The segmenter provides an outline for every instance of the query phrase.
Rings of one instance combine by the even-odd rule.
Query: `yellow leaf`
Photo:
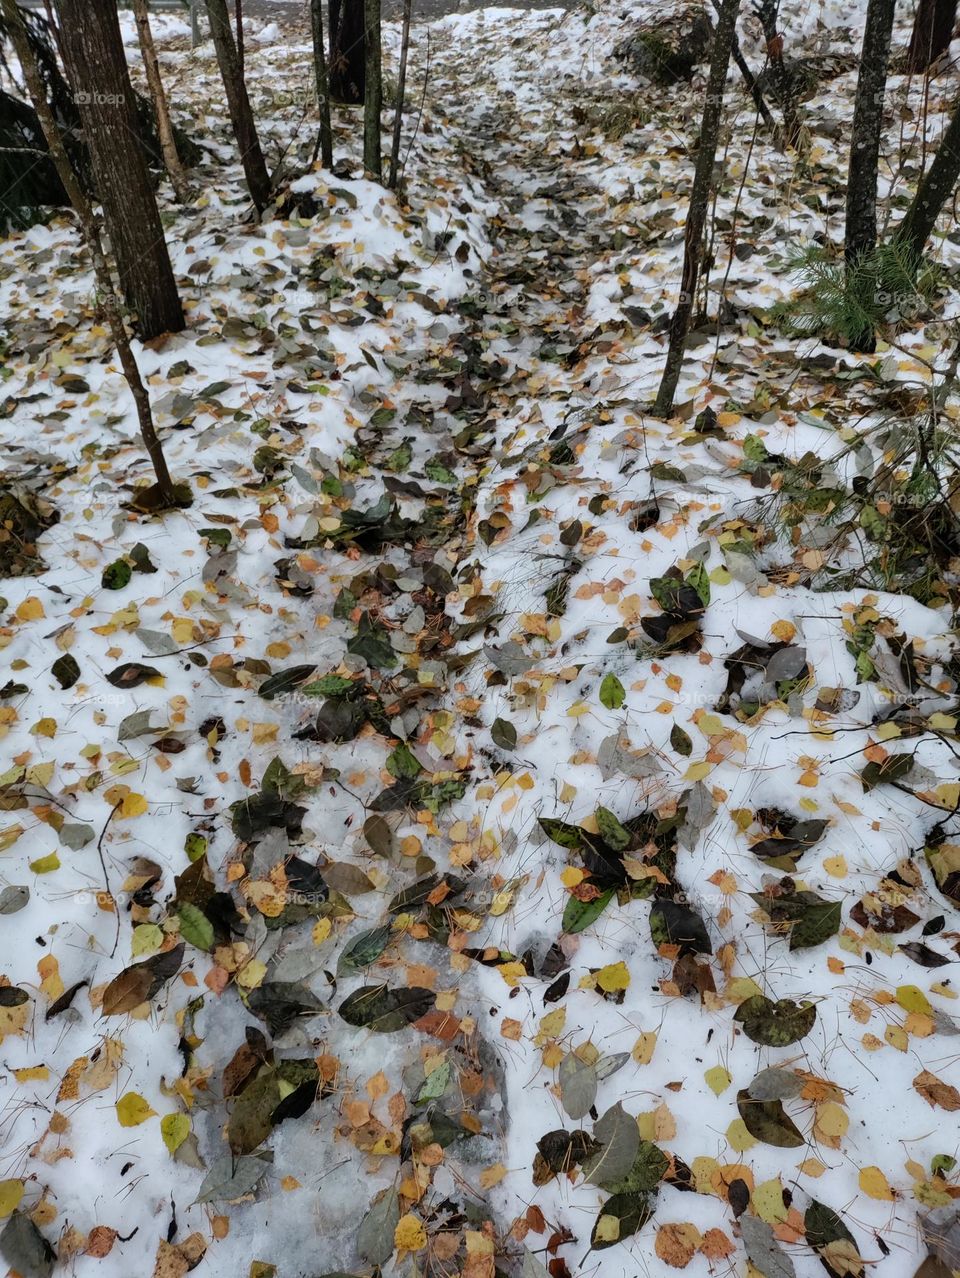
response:
[[[37,874],[44,874],[52,872],[60,868],[60,862],[57,852],[52,852],[46,856],[30,862],[30,867],[33,872]]]
[[[732,1148],[738,1152],[743,1152],[750,1148],[757,1143],[755,1139],[749,1132],[742,1119],[737,1118],[727,1127],[726,1136],[728,1141]]]
[[[842,1106],[835,1102],[827,1101],[817,1106],[814,1130],[814,1136],[833,1148],[838,1148],[840,1139],[847,1131],[849,1124],[849,1118]]]
[[[427,1235],[422,1222],[413,1213],[407,1213],[398,1222],[395,1229],[394,1240],[395,1247],[400,1251],[417,1251],[423,1249],[427,1243]]]
[[[873,731],[875,737],[881,741],[886,740],[895,739],[901,736],[901,730],[899,726],[892,721],[888,721],[877,726]]]
[[[144,796],[135,792],[129,792],[123,799],[116,815],[121,819],[131,819],[139,816],[148,811],[148,802]]]
[[[41,619],[46,616],[42,601],[37,596],[29,596],[22,601],[16,608],[16,615],[19,620],[25,621],[29,621]]]
[[[57,721],[50,717],[43,717],[28,730],[34,735],[41,736],[48,738],[55,737],[57,730]]]
[[[686,779],[693,781],[698,781],[703,779],[710,774],[715,765],[706,760],[702,760],[689,765],[684,775]]]
[[[141,924],[134,928],[132,937],[131,950],[131,956],[135,958],[154,952],[163,944],[164,935],[160,927],[155,924]]]
[[[611,1215],[601,1215],[597,1221],[593,1233],[594,1240],[609,1243],[613,1243],[619,1240],[620,1222],[618,1217]]]
[[[606,966],[600,969],[596,976],[596,984],[606,992],[614,992],[628,989],[630,982],[630,974],[624,963],[620,961]]]
[[[34,1066],[17,1069],[12,1071],[18,1083],[25,1083],[33,1081],[45,1081],[49,1078],[50,1074],[49,1068],[45,1065]]]
[[[22,1180],[16,1179],[0,1180],[0,1219],[10,1216],[20,1203],[24,1192],[24,1184]]]
[[[633,1059],[637,1064],[644,1065],[650,1062],[654,1053],[657,1041],[657,1031],[643,1031],[635,1043],[631,1053]]]
[[[156,1113],[139,1093],[128,1092],[117,1102],[115,1107],[120,1125],[124,1127],[138,1126]]]
[[[785,620],[779,620],[771,625],[770,629],[775,638],[781,642],[788,643],[792,641],[796,634],[796,627],[792,622]]]
[[[697,723],[698,728],[705,736],[709,737],[723,734],[725,730],[725,726],[717,714],[705,713],[698,718]]]
[[[498,970],[508,987],[515,988],[518,986],[520,980],[527,975],[526,969],[523,964],[517,961],[511,961],[498,965]]]
[[[266,966],[261,960],[253,959],[242,967],[236,976],[236,983],[246,989],[251,990],[260,986],[267,972]]]
[[[859,1186],[870,1198],[881,1201],[893,1201],[895,1196],[882,1170],[875,1166],[868,1166],[859,1171]]]
[[[769,1224],[774,1225],[787,1219],[788,1213],[783,1201],[783,1188],[779,1177],[762,1183],[755,1188],[752,1195],[753,1209],[758,1216]]]
[[[933,1008],[923,991],[914,985],[904,985],[897,988],[896,993],[896,1001],[903,1009],[909,1012],[918,1012],[928,1015],[933,1013]]]
[[[704,1080],[717,1097],[729,1086],[732,1081],[732,1077],[728,1070],[722,1066],[717,1065],[704,1072]]]
[[[191,1120],[185,1113],[171,1113],[163,1116],[160,1126],[161,1134],[164,1144],[170,1153],[174,1154],[187,1138],[191,1129]]]
[[[332,924],[330,918],[322,918],[317,921],[312,930],[312,939],[314,944],[319,946],[325,942],[330,936],[332,929]]]

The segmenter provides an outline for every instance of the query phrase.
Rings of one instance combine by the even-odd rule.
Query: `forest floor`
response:
[[[266,26],[250,40],[246,73],[271,160],[295,179],[259,226],[251,221],[210,46],[192,53],[180,19],[156,21],[176,117],[208,150],[190,207],[162,206],[189,329],[138,349],[173,472],[194,490],[192,507],[157,520],[130,508],[150,476],[106,333],[91,323],[92,274],[66,217],[0,241],[5,477],[52,506],[37,552],[4,581],[0,870],[0,1208],[3,1258],[19,1272],[260,1278],[350,1274],[632,1278],[669,1272],[766,1275],[912,1275],[929,1250],[958,1265],[957,1046],[957,692],[954,563],[894,575],[878,528],[893,500],[848,526],[836,514],[910,427],[946,357],[957,245],[937,239],[945,274],[928,313],[868,357],[786,334],[770,310],[795,292],[789,252],[838,231],[861,15],[855,3],[785,16],[794,50],[822,59],[831,76],[806,103],[806,161],[776,151],[733,76],[712,250],[711,315],[692,335],[674,418],[651,417],[677,285],[702,85],[642,86],[613,52],[654,4],[634,0],[593,10],[479,10],[416,28],[408,104],[404,201],[358,176],[358,112],[338,111],[337,177],[311,167],[310,45],[302,29]],[[919,153],[920,87],[895,77],[882,195],[894,201]],[[951,73],[931,83],[926,138],[935,141],[956,87]]]

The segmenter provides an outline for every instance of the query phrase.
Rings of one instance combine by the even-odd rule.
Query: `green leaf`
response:
[[[636,1234],[650,1218],[652,1212],[646,1195],[635,1193],[614,1194],[601,1208],[591,1235],[591,1247],[595,1250],[604,1249]]]
[[[406,1027],[430,1011],[435,1002],[435,994],[428,989],[417,987],[391,989],[385,984],[363,987],[347,997],[338,1009],[340,1017],[350,1025],[380,1033],[396,1032]]]
[[[369,612],[364,612],[359,619],[357,633],[346,645],[347,651],[353,655],[363,657],[371,667],[378,669],[388,669],[398,664],[398,659],[390,644],[387,629],[371,619]]]
[[[515,749],[517,742],[517,731],[514,725],[508,721],[497,717],[491,728],[491,735],[494,742],[503,749],[511,751]]]
[[[132,566],[124,559],[118,559],[110,564],[103,570],[101,582],[104,589],[115,590],[123,589],[130,581],[132,576]]]
[[[674,724],[670,736],[670,743],[673,749],[683,757],[690,757],[692,750],[692,741],[690,737],[678,724]]]
[[[772,1047],[783,1047],[798,1041],[811,1031],[816,1020],[816,1007],[810,1002],[799,1003],[786,999],[775,1002],[763,995],[754,995],[741,1003],[733,1018],[742,1025],[745,1033],[753,1042]]]
[[[747,1088],[739,1092],[737,1098],[737,1108],[748,1132],[758,1140],[770,1145],[783,1148],[796,1148],[805,1144],[805,1138],[783,1109],[782,1101],[778,1099],[762,1101],[753,1098]]]
[[[58,681],[64,691],[75,685],[80,676],[80,668],[75,658],[70,654],[66,654],[55,661],[50,671]]]
[[[205,836],[192,829],[183,842],[183,850],[186,852],[188,861],[199,861],[201,857],[205,855],[207,850],[207,841]]]
[[[599,697],[601,702],[607,709],[614,710],[618,709],[622,706],[625,699],[625,690],[620,680],[612,673],[606,675],[600,684]]]
[[[619,821],[612,812],[603,807],[598,807],[595,814],[598,829],[603,840],[609,847],[618,852],[626,851],[631,842],[631,834]]]
[[[392,927],[388,924],[372,929],[366,930],[357,935],[343,950],[338,960],[337,975],[342,976],[362,969],[373,964],[384,952],[392,933]]]
[[[810,905],[792,928],[789,947],[791,951],[815,946],[827,940],[839,931],[841,920],[841,902],[825,902]]]
[[[573,896],[569,897],[563,913],[562,924],[562,930],[568,934],[575,934],[581,932],[598,919],[614,895],[616,891],[611,888],[596,898],[588,902],[582,902]]]
[[[554,818],[538,818],[538,822],[541,828],[553,842],[568,850],[578,850],[584,845],[584,835],[579,827]]]
[[[695,589],[704,607],[710,605],[711,591],[709,575],[704,564],[700,563],[687,574],[685,581]]]
[[[389,773],[396,778],[414,779],[423,771],[422,767],[411,751],[406,743],[401,743],[391,752],[386,761],[386,767]]]
[[[360,686],[356,681],[350,678],[334,674],[328,674],[323,676],[318,680],[311,682],[302,687],[300,691],[304,695],[320,697],[337,697],[351,692]]]
[[[213,925],[200,908],[195,905],[185,902],[177,906],[180,933],[185,940],[197,948],[208,952],[212,950],[215,938]]]
[[[306,681],[317,667],[313,664],[292,667],[278,672],[265,679],[258,689],[258,695],[265,700],[271,700],[278,696],[290,691]]]
[[[682,952],[712,954],[712,945],[701,915],[688,907],[667,899],[658,899],[650,909],[650,928],[653,941],[658,946],[667,944],[680,946]]]

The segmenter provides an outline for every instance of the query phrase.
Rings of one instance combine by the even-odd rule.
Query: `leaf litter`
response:
[[[404,205],[358,177],[310,172],[292,187],[301,206],[245,227],[238,171],[211,164],[194,207],[166,208],[191,328],[141,353],[171,457],[199,500],[161,523],[136,513],[146,467],[131,442],[129,406],[87,316],[87,281],[66,220],[9,236],[2,249],[2,294],[18,330],[7,351],[3,431],[21,491],[22,544],[4,582],[3,796],[0,1011],[7,1163],[0,1181],[0,1254],[17,1273],[42,1276],[85,1256],[106,1276],[148,1253],[158,1274],[248,1274],[419,1272],[634,1275],[642,1264],[704,1273],[731,1256],[766,1277],[909,1272],[927,1256],[955,1268],[959,1186],[954,1148],[930,1115],[960,1108],[950,1069],[960,872],[954,712],[960,669],[945,585],[922,603],[906,591],[813,588],[824,542],[779,539],[759,495],[774,473],[799,486],[804,456],[838,450],[859,391],[757,321],[783,294],[778,223],[809,240],[840,179],[844,155],[826,124],[853,80],[810,105],[815,164],[799,176],[763,142],[741,204],[748,254],[731,254],[728,297],[743,319],[735,337],[692,344],[677,419],[647,417],[677,276],[696,104],[647,85],[647,117],[613,139],[575,101],[637,88],[614,51],[649,4],[510,15],[481,10],[431,24],[429,100]],[[158,24],[195,126],[220,148],[223,124],[207,113],[215,75],[209,47],[189,56],[179,19]],[[253,94],[304,79],[308,47],[263,40],[249,60]],[[837,51],[859,44],[860,7],[833,5],[827,32]],[[728,178],[742,177],[749,131],[739,118],[730,137]],[[790,15],[799,41],[823,41],[812,16]],[[266,126],[277,139],[299,146],[281,113]],[[429,50],[420,27],[412,55],[422,75]],[[791,390],[773,385],[770,363],[790,368]]]

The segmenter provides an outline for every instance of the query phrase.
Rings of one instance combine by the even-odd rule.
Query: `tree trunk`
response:
[[[797,148],[801,128],[797,112],[795,91],[783,59],[783,36],[777,30],[779,0],[763,0],[756,7],[756,14],[761,24],[766,42],[772,82],[784,116],[784,140],[789,147]]]
[[[43,131],[53,163],[80,221],[82,233],[90,251],[103,306],[124,374],[135,402],[141,434],[156,475],[157,509],[185,504],[184,490],[173,483],[154,424],[147,391],[142,380],[116,300],[111,270],[104,255],[94,214],[72,167],[56,122],[46,99],[46,92],[32,48],[14,0],[0,0],[27,87]]]
[[[960,105],[955,110],[927,172],[923,176],[913,201],[895,233],[894,241],[906,248],[915,265],[919,265],[927,241],[946,202],[953,192],[960,177]]]
[[[245,75],[245,46],[243,20],[243,0],[235,0],[236,45],[238,66],[241,77]]]
[[[924,73],[949,47],[957,15],[957,0],[919,0],[907,56],[907,71],[912,74]]]
[[[227,0],[206,0],[211,29],[232,124],[250,194],[258,214],[262,213],[271,197],[271,182],[262,151],[239,60],[227,7]]]
[[[365,59],[364,136],[364,168],[367,176],[382,182],[381,123],[382,101],[381,46],[381,0],[364,0],[365,33],[364,37]]]
[[[740,0],[722,0],[714,40],[694,177],[685,227],[683,268],[678,303],[670,325],[667,360],[653,411],[658,416],[667,417],[672,413],[675,394],[682,366],[685,342],[692,313],[699,276],[707,211],[713,182],[713,173],[723,109],[723,97]]]
[[[329,0],[330,43],[329,82],[330,95],[333,100],[347,104],[359,104],[365,100],[364,0]]]
[[[140,141],[132,88],[127,68],[116,7],[104,0],[91,5],[90,0],[57,0],[60,34],[67,69],[90,152],[95,183],[118,270],[120,284],[129,309],[136,313],[140,335],[145,340],[186,327],[156,202]]]
[[[400,61],[398,70],[397,97],[395,109],[388,186],[392,189],[397,189],[402,123],[412,10],[412,0],[404,0]]]
[[[179,203],[186,203],[189,199],[189,186],[178,154],[169,112],[167,99],[160,72],[158,59],[150,26],[148,0],[133,0],[133,7],[144,64],[145,73],[157,117],[157,130],[164,162]]]
[[[867,12],[852,124],[847,183],[845,235],[845,256],[848,266],[854,266],[875,252],[877,235],[876,208],[879,152],[882,130],[884,97],[895,5],[895,0],[869,0]],[[854,348],[869,352],[875,349],[875,334],[864,332],[854,342]]]
[[[311,0],[311,25],[313,44],[316,93],[319,118],[319,127],[317,143],[314,154],[314,163],[319,152],[323,168],[331,169],[333,161],[333,148],[328,77],[324,41],[322,9],[322,0]]]

